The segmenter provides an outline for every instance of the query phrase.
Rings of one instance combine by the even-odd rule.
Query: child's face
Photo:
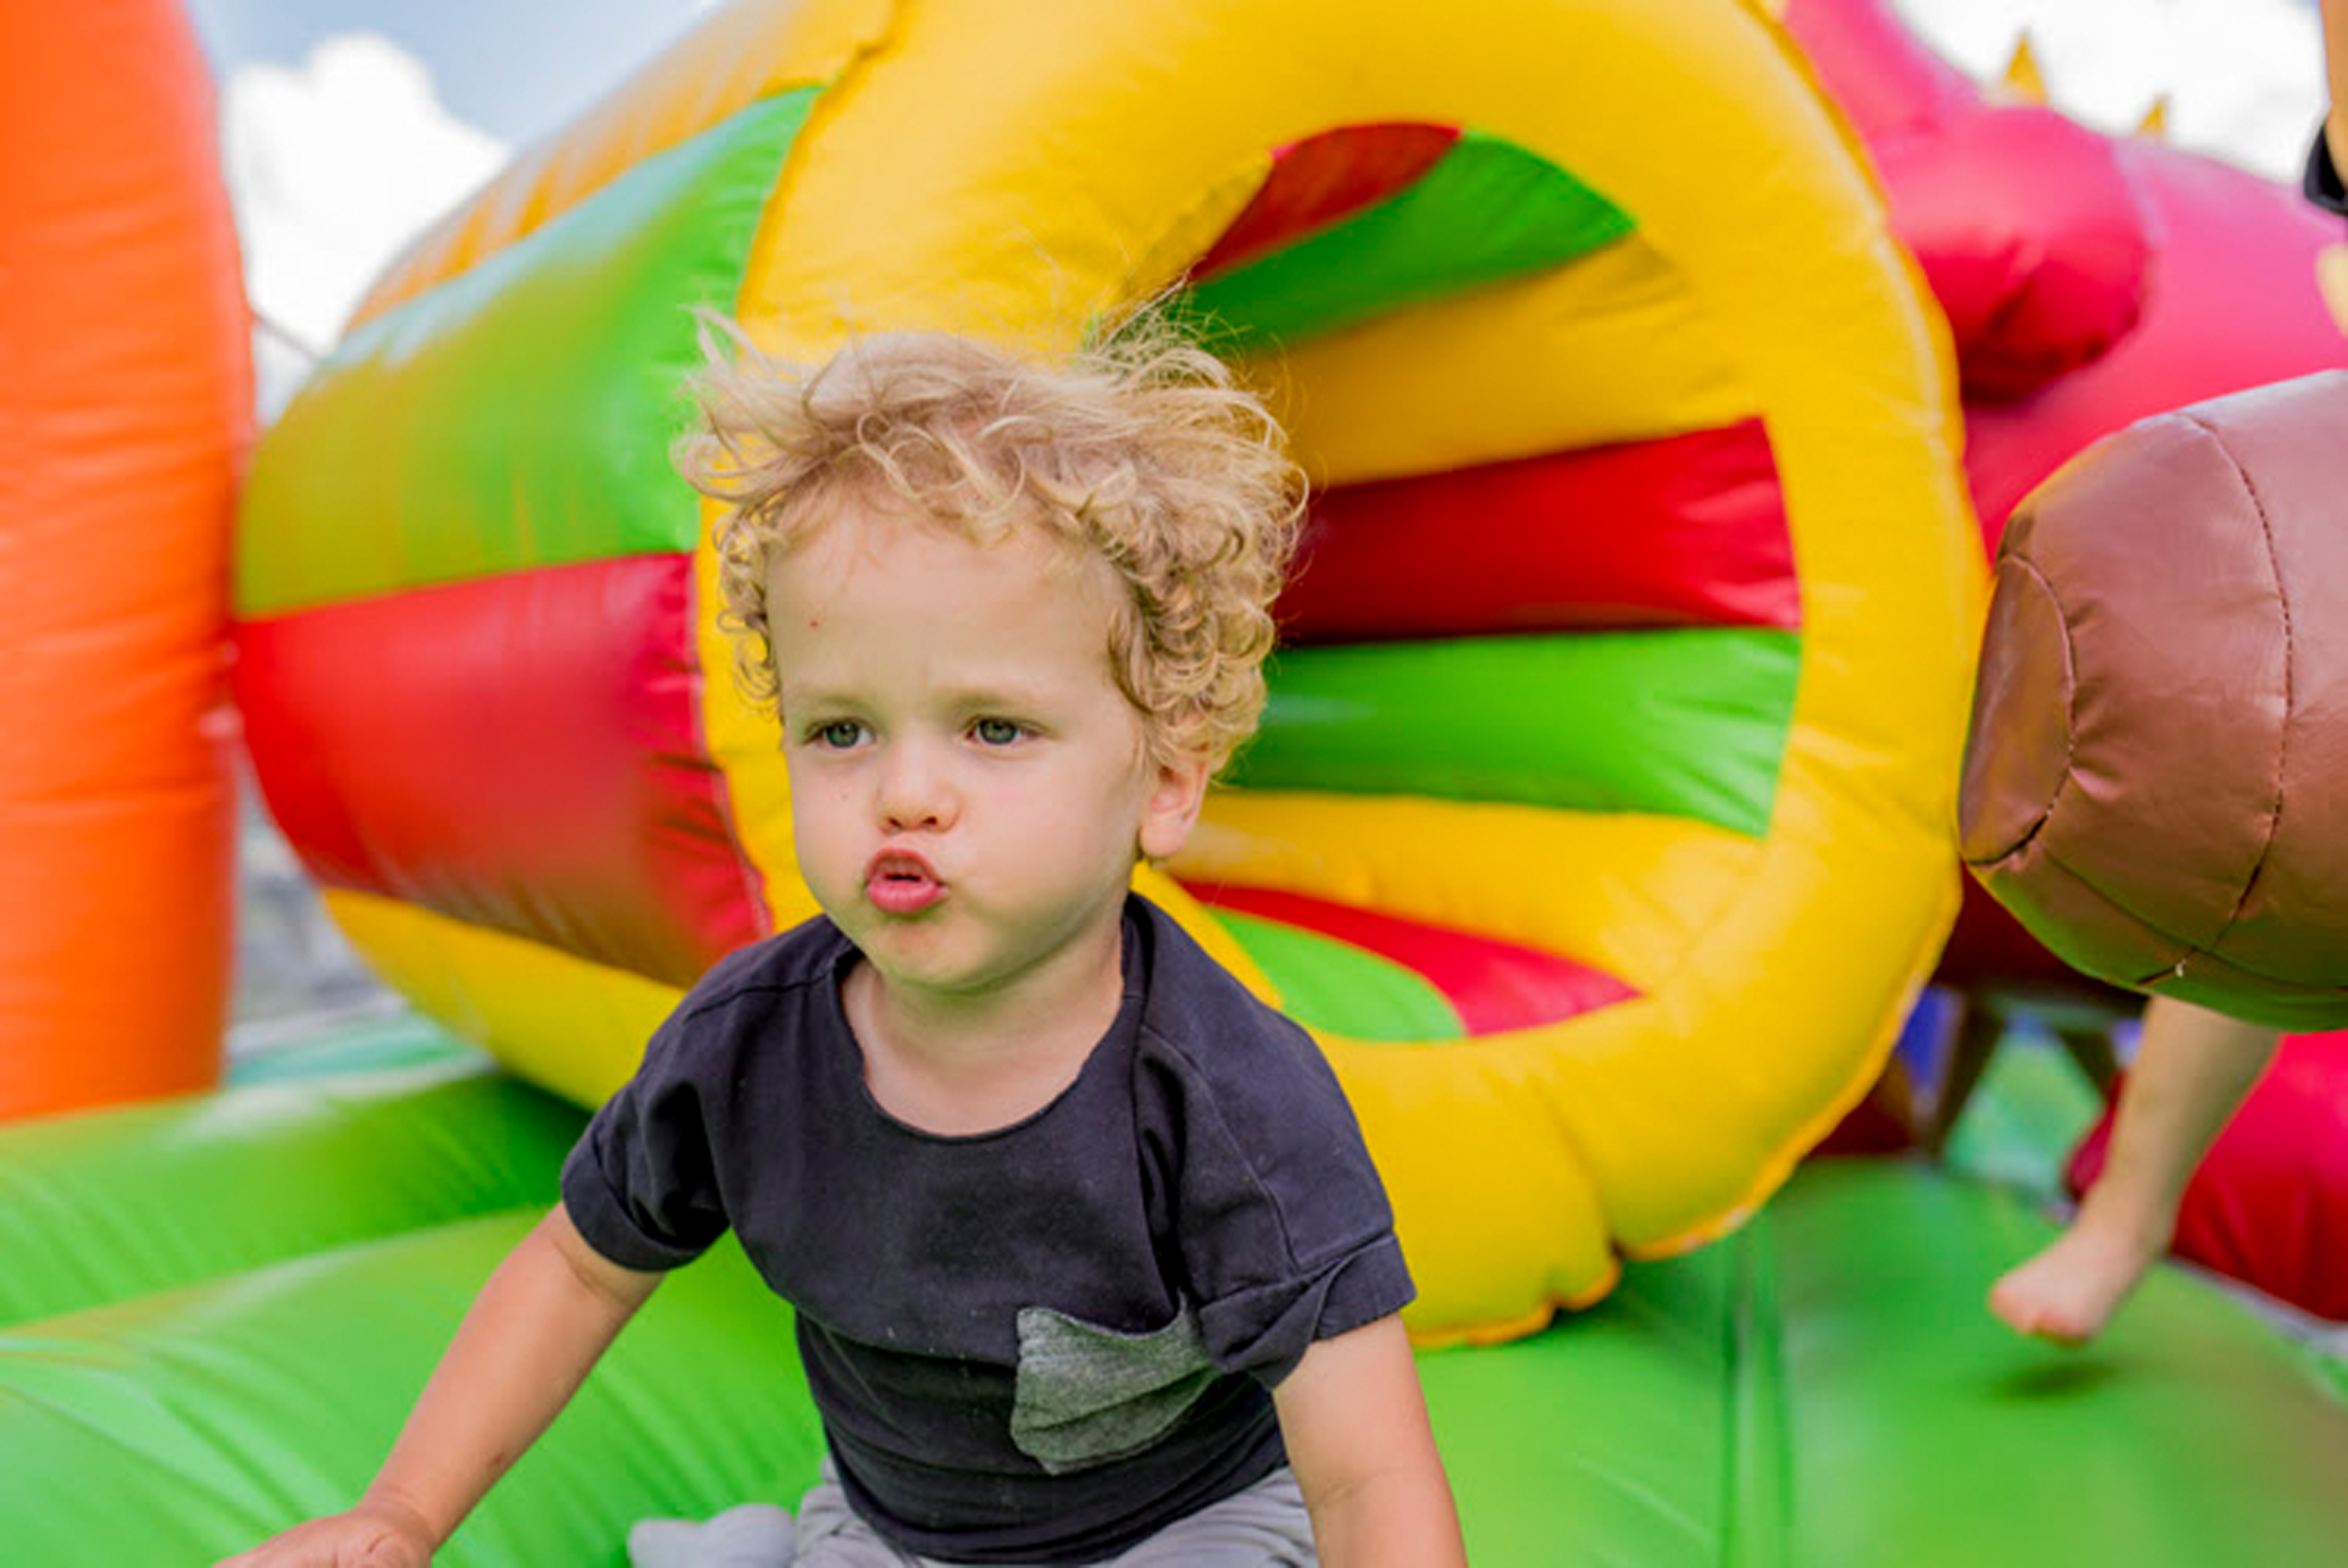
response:
[[[800,868],[818,900],[887,983],[942,998],[1000,991],[1082,953],[1117,952],[1098,934],[1116,919],[1137,855],[1170,856],[1189,833],[1206,784],[1204,764],[1168,769],[1148,760],[1141,718],[1111,680],[1107,651],[1114,582],[1104,562],[1076,559],[1032,528],[986,548],[885,497],[839,504],[769,568],[767,610]]]

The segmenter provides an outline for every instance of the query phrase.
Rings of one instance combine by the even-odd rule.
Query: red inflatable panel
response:
[[[2175,1254],[2327,1319],[2348,1322],[2348,1033],[2286,1036],[2269,1069],[2212,1147],[2186,1190],[2173,1245]],[[2074,1194],[2082,1193],[2102,1173],[2112,1122],[2108,1111],[2074,1153],[2065,1176]]]
[[[2134,330],[2156,285],[2151,254],[2159,232],[2119,144],[2044,108],[1995,101],[1930,50],[1881,0],[1788,0],[1782,20],[1866,142],[1890,197],[1893,230],[1914,254],[1950,323],[1968,401],[2015,400],[2096,359]]]
[[[731,845],[721,781],[698,736],[691,636],[691,563],[685,556],[648,556],[513,574],[247,623],[239,629],[240,678],[270,696],[248,706],[251,745],[277,820],[314,876],[332,886],[383,895],[684,986],[717,958],[762,933],[749,871]]]
[[[1758,419],[1718,429],[1332,489],[1317,497],[1307,522],[1297,573],[1278,606],[1284,638],[1298,642],[1468,635],[1579,628],[1676,625],[1799,627],[1799,592],[1773,453]]]
[[[1231,886],[1191,886],[1188,889],[1215,907],[1257,917],[1322,935],[1385,958],[1420,975],[1450,1002],[1470,1037],[1546,1025],[1630,999],[1639,994],[1618,977],[1558,955],[1286,891]]]
[[[2314,256],[2338,235],[2338,223],[2303,201],[2297,191],[2211,159],[2146,141],[2121,147],[2122,162],[2148,202],[2160,243],[2145,315],[2134,332],[2094,364],[2058,380],[2026,403],[1969,407],[1966,470],[1992,550],[2013,506],[2065,461],[2099,438],[2135,421],[2200,400],[2348,364],[2348,349],[2313,283]]]
[[[2148,210],[2115,143],[2048,109],[2010,105],[1954,118],[1935,136],[1884,149],[1880,165],[1897,231],[1912,251],[1951,325],[1967,398],[1992,401],[2018,399],[2099,358],[2137,325],[2150,284],[2152,241]]]

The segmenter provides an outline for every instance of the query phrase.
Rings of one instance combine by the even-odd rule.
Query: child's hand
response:
[[[2348,333],[2348,243],[2336,243],[2327,247],[2318,255],[2317,276],[2322,292],[2332,313],[2343,333]]]
[[[344,1513],[312,1521],[216,1564],[214,1568],[428,1568],[437,1542],[422,1518],[398,1503],[369,1501]]]

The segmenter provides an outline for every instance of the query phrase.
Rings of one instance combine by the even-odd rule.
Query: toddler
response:
[[[1192,827],[1210,777],[1258,722],[1272,613],[1295,534],[1296,485],[1269,418],[1219,364],[1144,320],[1060,365],[937,333],[871,336],[812,373],[768,361],[732,332],[705,333],[700,428],[678,447],[682,471],[728,507],[717,540],[738,671],[778,720],[799,867],[824,916],[721,960],[659,1030],[638,1072],[594,1118],[563,1168],[561,1204],[491,1276],[362,1502],[232,1560],[239,1568],[421,1564],[560,1409],[662,1276],[734,1230],[767,1285],[795,1307],[799,1355],[829,1440],[821,1481],[760,1561],[783,1563],[1457,1564],[1464,1551],[1398,1312],[1413,1295],[1383,1191],[1336,1080],[1305,1033],[1248,993],[1128,883],[1138,860],[1172,856]]]

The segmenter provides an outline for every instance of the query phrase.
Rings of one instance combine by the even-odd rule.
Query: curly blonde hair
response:
[[[766,356],[731,322],[702,317],[703,367],[688,384],[701,415],[673,452],[677,468],[698,491],[727,506],[715,536],[737,679],[754,701],[770,706],[778,693],[765,597],[773,553],[794,548],[831,505],[876,485],[986,544],[1026,525],[1105,561],[1120,583],[1107,653],[1113,680],[1142,716],[1153,762],[1203,762],[1218,770],[1255,731],[1266,698],[1262,666],[1275,640],[1272,609],[1295,547],[1304,487],[1272,416],[1220,361],[1189,342],[1158,312],[1143,311],[1057,364],[1039,364],[988,343],[940,333],[891,333],[859,338],[819,368]]]

